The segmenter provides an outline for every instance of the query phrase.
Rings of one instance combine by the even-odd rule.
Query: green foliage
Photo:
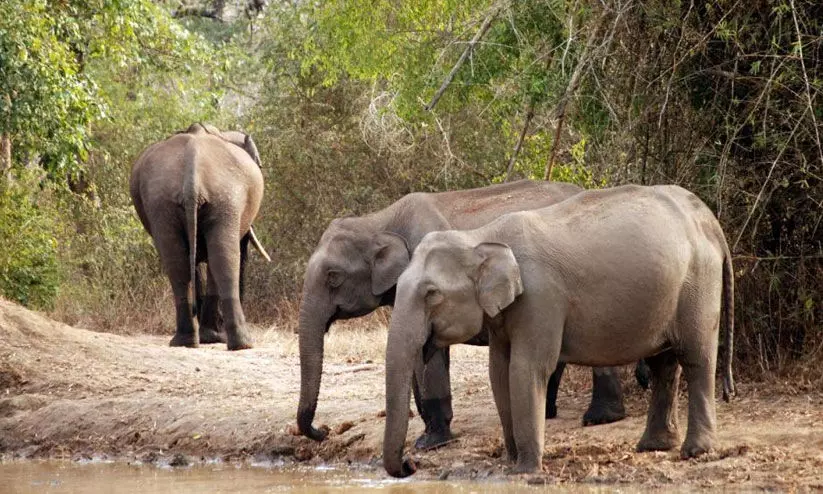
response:
[[[61,279],[58,263],[58,243],[61,221],[55,210],[49,208],[47,198],[51,191],[40,188],[48,186],[41,183],[38,176],[30,171],[24,169],[16,179],[5,177],[0,178],[0,294],[9,299],[37,308],[50,308],[57,294]]]
[[[10,135],[15,162],[40,163],[52,179],[62,180],[67,175],[77,176],[81,172],[93,146],[90,126],[101,120],[115,121],[124,99],[118,91],[122,85],[145,87],[157,97],[165,93],[166,104],[189,81],[168,75],[181,73],[219,81],[222,73],[212,68],[214,50],[197,35],[182,29],[167,13],[148,0],[87,0],[83,2],[56,3],[43,0],[30,1],[13,0],[0,3],[0,89],[0,134]],[[140,99],[138,92],[131,97]]]
[[[47,170],[52,173],[77,171],[75,156],[84,157],[88,122],[103,111],[100,105],[94,100],[95,84],[81,73],[81,66],[73,49],[79,41],[81,27],[70,17],[64,17],[50,8],[49,2],[41,1],[7,1],[0,3],[0,105],[0,134],[11,134],[16,158],[23,159],[32,155],[48,156]]]

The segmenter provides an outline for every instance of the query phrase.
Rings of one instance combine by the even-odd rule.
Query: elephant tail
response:
[[[726,402],[730,401],[731,396],[736,394],[736,389],[734,381],[732,368],[733,352],[734,320],[734,276],[731,255],[726,247],[723,266],[723,320],[725,328],[723,347],[723,398]]]
[[[186,224],[187,237],[189,248],[190,285],[193,291],[196,291],[196,264],[197,254],[196,250],[197,244],[197,227],[198,199],[194,160],[189,167],[190,174],[184,184],[183,196]],[[193,300],[197,299],[196,293],[194,293]],[[199,311],[199,307],[195,310]]]

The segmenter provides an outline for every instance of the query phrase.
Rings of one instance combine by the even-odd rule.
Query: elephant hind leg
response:
[[[227,340],[227,346],[229,350],[238,350],[252,348],[252,340],[247,330],[245,318],[240,301],[240,239],[236,226],[230,227],[220,227],[212,228],[205,233],[207,241],[209,272],[210,278],[213,278],[219,298]]]
[[[214,279],[210,274],[206,274],[206,290],[202,297],[201,302],[202,306],[199,311],[199,340],[200,344],[226,343],[226,336],[225,331],[222,331],[222,325],[218,308],[219,306],[219,297]]]
[[[588,409],[583,416],[583,426],[603,424],[619,421],[626,417],[624,402],[618,368],[614,367],[592,367],[593,387],[592,399]]]
[[[198,347],[198,331],[193,318],[193,295],[190,290],[191,280],[187,242],[185,238],[179,231],[172,228],[167,228],[154,233],[154,240],[165,271],[171,283],[176,311],[176,333],[170,342],[170,346]]]
[[[680,374],[681,370],[674,352],[669,350],[660,354],[646,359],[652,374],[651,384],[652,390],[645,431],[637,447],[638,451],[653,451],[670,450],[676,448],[680,441],[678,428],[677,401]]]
[[[696,342],[692,345],[698,348],[691,348],[680,358],[683,368],[688,387],[688,426],[685,440],[681,448],[681,457],[686,458],[696,457],[712,450],[716,442],[715,380],[717,349],[717,333],[709,333],[714,336],[707,337],[705,342]]]

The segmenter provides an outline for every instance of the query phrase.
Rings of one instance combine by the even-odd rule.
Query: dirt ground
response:
[[[112,335],[72,328],[0,299],[0,458],[113,458],[118,460],[180,464],[218,459],[229,461],[356,465],[378,469],[384,423],[384,367],[382,361],[385,329],[355,333],[334,326],[327,339],[327,354],[316,424],[325,424],[333,431],[322,444],[293,434],[300,378],[296,334],[275,328],[256,328],[257,349],[228,353],[223,345],[186,349],[167,347],[169,337]],[[676,452],[636,454],[633,447],[643,431],[648,396],[632,380],[630,368],[623,373],[629,417],[617,423],[583,428],[580,421],[590,396],[589,372],[583,368],[569,369],[559,394],[559,419],[547,421],[543,474],[527,477],[507,477],[499,425],[487,377],[487,349],[461,346],[453,348],[452,357],[456,441],[434,452],[411,452],[419,468],[416,478],[489,479],[552,484],[577,483],[655,487],[774,489],[785,490],[823,489],[823,392],[800,393],[795,386],[739,384],[739,396],[729,404],[718,401],[719,450],[699,460],[680,461]],[[410,422],[407,447],[422,431],[422,421],[416,416]],[[685,427],[686,396],[680,396],[681,427]]]

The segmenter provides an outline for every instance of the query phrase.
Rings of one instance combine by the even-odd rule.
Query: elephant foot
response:
[[[511,469],[510,474],[530,474],[537,473],[542,471],[542,467],[541,462],[529,461],[518,461],[515,466]]]
[[[229,334],[227,344],[228,350],[234,351],[253,348],[253,343],[251,338],[245,331],[241,332],[239,331],[233,334]]]
[[[585,413],[583,417],[583,426],[587,426],[611,423],[624,419],[626,415],[625,409],[622,402],[605,404],[599,403],[592,403],[589,408]]]
[[[226,343],[227,341],[226,334],[212,328],[202,328],[201,326],[199,333],[199,340],[200,344]]]
[[[184,347],[195,348],[199,346],[195,334],[188,334],[182,335],[177,332],[170,342],[170,346],[175,347]]]
[[[675,449],[679,443],[679,434],[675,431],[665,431],[652,436],[645,434],[638,443],[636,449],[638,452],[659,451],[667,451]]]
[[[710,439],[705,439],[691,440],[687,438],[680,450],[680,457],[683,459],[694,458],[710,452],[714,449],[713,446],[714,441]]]
[[[424,433],[415,440],[415,447],[417,450],[424,451],[432,450],[443,446],[455,440],[454,437],[449,430],[444,430],[446,431],[428,432]]]

